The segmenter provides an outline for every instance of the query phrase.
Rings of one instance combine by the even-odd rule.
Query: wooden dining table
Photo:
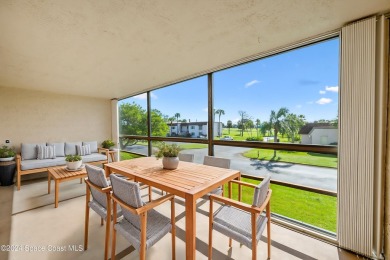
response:
[[[206,194],[231,180],[240,178],[240,171],[209,166],[201,164],[180,161],[178,169],[172,170],[163,169],[162,165],[162,161],[152,157],[140,158],[105,164],[105,169],[107,178],[112,173],[117,173],[133,179],[134,181],[143,183],[157,188],[185,199],[186,233],[186,259],[195,259],[196,253],[196,200]]]

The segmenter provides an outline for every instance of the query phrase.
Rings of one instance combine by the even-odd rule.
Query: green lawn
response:
[[[257,137],[256,129],[252,129],[252,130],[251,134],[250,131],[244,131],[243,136],[241,136],[241,130],[237,128],[230,128],[230,134],[228,128],[223,128],[222,135],[222,136],[227,135],[231,136],[235,141],[244,141],[249,137]],[[278,138],[280,142],[289,142],[288,138],[281,135],[278,135]],[[261,137],[262,135],[259,130],[259,136]],[[273,142],[273,138],[272,140],[268,141],[269,142]],[[217,140],[220,138],[216,138]]]
[[[120,158],[121,162],[123,160],[135,159],[136,158],[143,157],[141,156],[130,153],[121,151],[120,154]]]
[[[330,196],[315,193],[273,184],[271,184],[272,193],[271,202],[271,212],[285,216],[332,232],[336,232],[337,204],[337,198]],[[242,201],[251,205],[253,198],[253,188],[242,187]],[[237,200],[238,198],[238,185],[233,184],[232,197]],[[243,178],[242,181],[257,184],[260,182],[259,181]],[[228,196],[228,189],[226,184],[225,187],[225,196]]]
[[[251,149],[243,154],[245,157],[263,160],[271,161],[275,161],[295,163],[316,166],[324,167],[337,168],[338,159],[337,155],[329,154],[324,154],[309,152],[285,151],[276,151],[276,157],[274,157],[274,150],[264,149]]]
[[[190,143],[178,143],[180,147],[184,150],[191,149],[199,149],[206,148],[209,146],[206,144]]]

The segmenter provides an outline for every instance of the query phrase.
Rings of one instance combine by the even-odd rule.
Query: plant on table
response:
[[[15,157],[16,153],[12,148],[5,146],[7,145],[2,145],[4,146],[0,147],[0,161],[11,161]]]
[[[109,149],[114,146],[115,146],[115,143],[110,139],[106,139],[108,140],[104,140],[102,143],[102,147],[108,149]]]
[[[82,165],[82,157],[79,155],[66,155],[65,162],[66,160],[66,165],[69,170],[74,170],[79,169]]]
[[[167,144],[163,142],[158,146],[158,151],[154,153],[157,159],[164,157],[163,158],[163,168],[168,169],[176,169],[178,165],[179,162],[178,155],[181,149],[177,144]]]

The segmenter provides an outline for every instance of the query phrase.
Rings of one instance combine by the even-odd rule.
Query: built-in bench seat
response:
[[[62,166],[66,164],[65,157],[67,155],[73,155],[77,154],[81,155],[83,163],[98,164],[104,164],[108,162],[108,149],[98,148],[96,140],[92,142],[72,142],[50,143],[32,143],[28,144],[22,143],[21,148],[21,154],[16,155],[17,173],[17,189],[20,190],[21,182],[21,176],[24,175],[42,172],[46,171],[52,167]],[[82,148],[88,148],[86,153],[84,156],[85,151],[82,152],[75,147]],[[38,152],[38,146],[42,150],[44,154]]]

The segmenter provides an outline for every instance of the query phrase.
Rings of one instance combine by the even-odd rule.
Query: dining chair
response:
[[[179,153],[178,156],[179,157],[179,161],[193,162],[194,160],[194,154],[189,154]]]
[[[85,165],[88,178],[85,179],[86,187],[86,198],[85,215],[84,246],[84,250],[87,250],[88,246],[89,213],[90,208],[96,212],[101,218],[101,225],[103,225],[105,219],[106,221],[105,249],[104,255],[104,259],[108,259],[109,241],[110,232],[111,212],[112,212],[111,205],[111,199],[110,195],[111,189],[110,182],[106,179],[104,170],[98,167],[91,165]],[[116,215],[118,217],[122,215],[120,207]],[[92,194],[92,201],[90,198]]]
[[[146,255],[146,250],[150,248],[168,233],[172,232],[172,259],[175,259],[175,214],[174,195],[170,194],[164,196],[147,204],[143,203],[141,199],[140,186],[138,183],[123,179],[114,175],[110,175],[112,187],[112,192],[111,197],[113,201],[113,205],[114,215],[111,259],[115,260],[116,234],[117,230],[127,241],[129,241],[140,254],[140,259],[145,259]],[[169,200],[171,201],[171,217],[170,219],[157,211],[153,208]],[[118,204],[122,207],[123,218],[118,222],[116,215],[116,209]]]
[[[266,226],[267,226],[267,234],[268,260],[271,256],[271,237],[270,214],[270,201],[272,190],[269,188],[270,184],[270,176],[266,176],[259,185],[244,182],[235,180],[231,181],[236,184],[254,188],[254,192],[252,205],[247,204],[217,195],[210,195],[209,232],[209,259],[212,259],[212,233],[213,229],[229,237],[229,247],[232,247],[232,239],[237,241],[251,249],[252,249],[252,259],[255,260],[257,256],[257,245]],[[215,200],[223,204],[214,214],[213,212],[213,201]],[[267,212],[264,214],[264,209]]]
[[[203,164],[205,165],[223,168],[229,169],[230,167],[230,163],[231,163],[230,159],[222,158],[211,156],[204,156],[204,159]],[[210,195],[213,194],[219,195],[223,195],[223,187],[221,186],[213,190],[209,193],[201,197],[204,198],[202,199],[208,200]]]

